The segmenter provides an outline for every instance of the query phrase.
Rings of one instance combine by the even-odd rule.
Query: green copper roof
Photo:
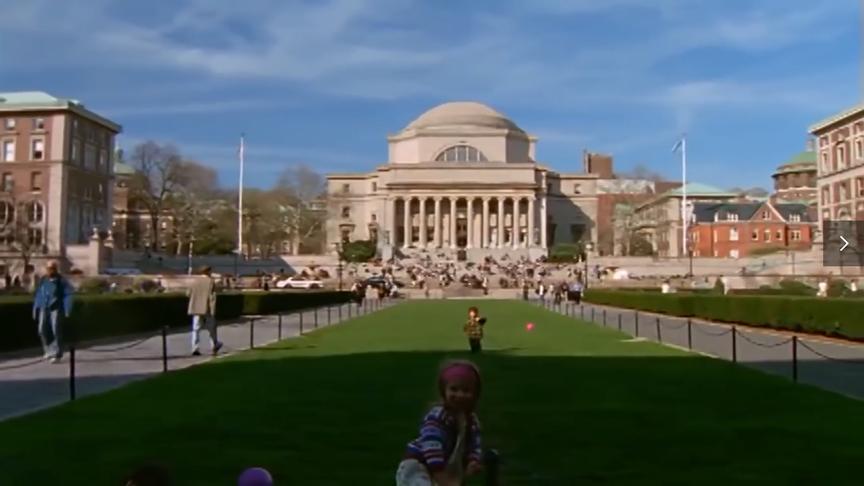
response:
[[[18,108],[19,107],[57,107],[59,108],[66,107],[70,104],[81,105],[80,101],[69,99],[63,99],[55,97],[47,93],[38,91],[30,91],[26,92],[8,92],[6,93],[0,92],[0,107]]]
[[[135,169],[131,166],[127,164],[120,162],[115,162],[113,167],[114,171],[114,174],[119,175],[127,175],[131,176],[135,173]]]
[[[802,151],[787,162],[778,167],[778,168],[774,175],[793,172],[813,171],[817,171],[817,156],[815,151]]]

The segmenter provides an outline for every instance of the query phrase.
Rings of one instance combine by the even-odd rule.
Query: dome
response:
[[[799,153],[787,162],[779,166],[774,175],[784,174],[785,173],[808,172],[816,172],[817,168],[817,160],[816,153],[810,150]]]
[[[523,132],[513,121],[486,105],[478,102],[449,102],[437,106],[425,112],[409,124],[405,129],[464,127],[479,127],[505,129]]]

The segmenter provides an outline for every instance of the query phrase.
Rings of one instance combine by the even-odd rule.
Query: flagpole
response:
[[[239,178],[238,201],[238,239],[237,237],[238,244],[237,253],[239,258],[243,256],[243,198],[244,180],[245,146],[245,134],[241,134],[240,140],[239,157]]]
[[[682,225],[682,256],[684,256],[689,249],[688,246],[688,230],[689,222],[687,216],[687,185],[686,156],[686,134],[682,134],[681,142],[682,185],[682,205],[681,209]]]

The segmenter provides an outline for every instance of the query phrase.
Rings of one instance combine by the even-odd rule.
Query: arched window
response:
[[[44,215],[44,207],[41,202],[37,201],[33,201],[25,205],[28,219],[29,223],[39,223],[43,221]]]
[[[14,205],[6,201],[0,201],[0,224],[6,225],[12,223],[14,220],[15,210]]]
[[[436,157],[435,161],[446,162],[485,162],[488,160],[482,152],[472,146],[466,145],[456,145],[448,148],[443,151]]]

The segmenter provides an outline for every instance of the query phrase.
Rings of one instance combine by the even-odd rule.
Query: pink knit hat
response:
[[[452,381],[471,381],[475,386],[475,402],[479,397],[481,386],[481,378],[479,370],[476,365],[469,361],[452,361],[445,364],[442,368],[439,374],[439,393],[443,399],[445,392],[446,384]]]

